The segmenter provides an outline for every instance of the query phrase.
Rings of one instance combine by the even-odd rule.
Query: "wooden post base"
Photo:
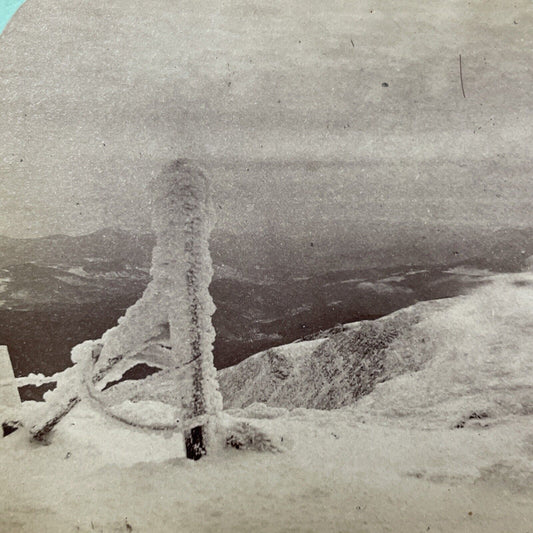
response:
[[[185,433],[185,437],[186,457],[195,461],[199,459],[206,454],[206,449],[204,441],[204,435],[203,426],[195,426]]]

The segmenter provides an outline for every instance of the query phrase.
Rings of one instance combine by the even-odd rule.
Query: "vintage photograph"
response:
[[[0,509],[0,533],[144,532],[149,533],[533,533],[533,3],[529,0],[0,0]]]

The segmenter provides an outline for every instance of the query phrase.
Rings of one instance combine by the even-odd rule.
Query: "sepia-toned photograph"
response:
[[[0,0],[0,493],[0,533],[533,533],[533,2],[523,0]]]

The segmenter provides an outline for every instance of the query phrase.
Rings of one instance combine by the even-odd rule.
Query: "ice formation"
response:
[[[216,334],[210,320],[215,308],[208,290],[212,275],[212,264],[208,247],[208,239],[214,224],[214,209],[209,194],[209,184],[204,174],[187,161],[176,161],[164,169],[151,185],[153,214],[152,224],[157,240],[153,253],[151,272],[152,279],[140,300],[128,309],[118,326],[106,332],[102,338],[102,349],[94,365],[93,386],[100,392],[111,382],[118,379],[129,368],[140,362],[149,363],[162,370],[145,382],[151,389],[166,382],[164,395],[174,395],[167,378],[174,381],[175,397],[162,398],[173,403],[178,400],[183,420],[217,412],[221,407],[221,397],[218,390],[212,356],[212,345]]]
[[[61,373],[56,390],[44,396],[52,411],[45,424],[37,424],[34,434],[71,407],[74,398],[79,396],[99,405],[108,414],[132,425],[162,429],[182,428],[186,433],[205,425],[222,407],[222,398],[218,388],[212,352],[215,331],[210,320],[215,308],[208,289],[212,275],[212,265],[208,247],[208,239],[214,224],[214,209],[209,193],[209,183],[203,172],[187,161],[179,160],[167,166],[151,184],[152,204],[152,225],[157,238],[152,257],[151,280],[140,299],[126,311],[117,326],[107,331],[99,341],[88,341],[74,348],[72,354],[76,366]],[[149,366],[156,372],[142,380],[120,381],[125,371],[141,363]],[[146,416],[146,406],[150,407],[150,417]],[[203,433],[204,444],[209,437]]]

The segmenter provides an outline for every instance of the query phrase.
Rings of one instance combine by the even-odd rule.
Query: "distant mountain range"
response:
[[[356,241],[350,243],[346,235],[330,244],[319,238],[312,244],[275,236],[214,234],[211,243],[215,272],[211,290],[217,309],[213,319],[216,330],[215,361],[218,369],[233,365],[254,353],[301,338],[311,338],[341,323],[376,318],[419,301],[457,295],[482,282],[486,271],[520,271],[533,253],[533,231],[529,229],[511,229],[483,235],[470,233],[460,244],[440,236],[424,249],[424,241],[417,244],[415,234],[395,246],[388,242],[363,253]],[[149,266],[154,239],[151,234],[136,235],[123,230],[105,229],[91,234],[78,237],[58,235],[35,239],[15,239],[0,237],[0,344],[8,344],[16,375],[38,371],[50,374],[70,365],[70,348],[83,340],[100,337],[142,293],[149,279]]]

